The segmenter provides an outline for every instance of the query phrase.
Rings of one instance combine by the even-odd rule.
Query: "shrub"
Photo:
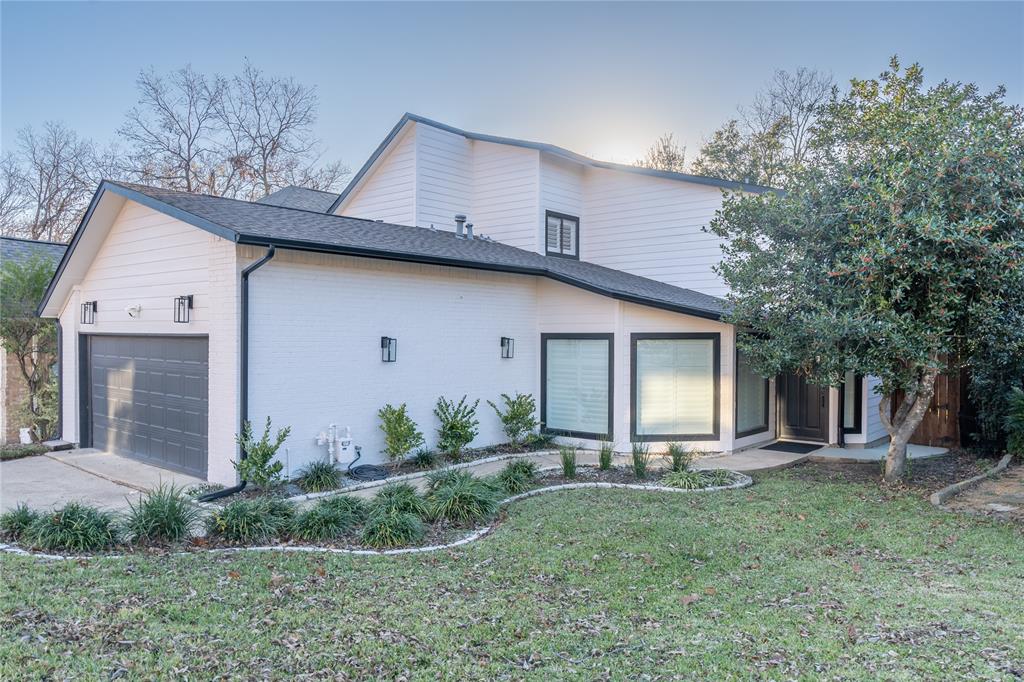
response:
[[[425,535],[425,527],[420,517],[412,513],[389,510],[371,514],[361,532],[361,541],[370,546],[382,549],[398,547],[415,543],[422,539]]]
[[[311,463],[301,471],[299,485],[306,492],[321,492],[338,488],[340,484],[341,472],[335,463],[330,461],[319,460]]]
[[[472,474],[463,469],[446,468],[428,473],[426,477],[427,483],[427,493],[428,495],[442,485],[446,485],[465,478],[471,478]]]
[[[422,518],[428,514],[428,508],[426,502],[413,486],[405,483],[392,483],[382,487],[370,505],[370,516],[382,512],[410,513]]]
[[[598,454],[598,462],[600,470],[608,470],[611,468],[614,454],[614,446],[612,442],[606,441],[602,441],[600,444]]]
[[[21,445],[23,444],[13,444],[11,445],[4,445],[0,446],[0,461],[12,460],[41,454],[47,452],[47,447],[37,444]]]
[[[198,522],[202,515],[201,511],[181,489],[172,485],[161,485],[146,494],[136,503],[129,502],[129,509],[123,522],[123,528],[128,539],[136,543],[167,543],[180,542],[190,537],[193,528]]]
[[[249,544],[265,542],[284,535],[289,529],[294,515],[294,509],[287,501],[277,498],[262,497],[258,498],[237,500],[216,511],[207,518],[206,527],[209,534],[218,536],[230,542]]]
[[[671,471],[684,471],[688,470],[693,458],[693,454],[685,444],[675,442],[668,443],[668,454],[671,459]]]
[[[367,518],[369,511],[367,503],[360,498],[349,495],[338,495],[320,500],[319,505],[332,508],[342,513],[349,514],[355,519],[356,523],[360,523]]]
[[[469,405],[465,394],[457,404],[442,397],[438,399],[434,412],[440,422],[438,430],[438,448],[454,459],[459,459],[463,450],[478,434],[478,421],[475,416],[479,400]]]
[[[117,543],[118,537],[114,516],[110,513],[77,503],[69,503],[62,509],[53,512],[40,514],[23,534],[22,539],[27,544],[41,549],[55,551],[97,551]]]
[[[572,479],[576,478],[577,450],[576,446],[563,446],[559,448],[563,475],[566,479]]]
[[[417,429],[417,424],[407,415],[407,407],[404,403],[397,407],[387,404],[378,411],[378,416],[381,421],[380,428],[384,432],[385,444],[384,452],[392,462],[398,463],[402,460],[414,449],[424,444],[423,434]]]
[[[722,469],[707,470],[702,472],[706,486],[711,487],[727,486],[734,482],[734,477],[730,471]]]
[[[322,541],[337,538],[352,530],[362,519],[361,512],[336,504],[331,504],[332,499],[321,501],[309,508],[298,513],[293,520],[291,533],[294,538],[305,541]]]
[[[1007,451],[1020,457],[1024,457],[1024,391],[1019,387],[1013,387],[1007,402],[1007,412],[1004,422],[1004,429],[1007,435]]]
[[[487,401],[502,422],[504,432],[512,445],[519,446],[538,424],[534,416],[536,409],[535,401],[532,395],[516,393],[515,398],[503,393],[499,395],[504,405],[504,411],[492,401]]]
[[[525,448],[532,450],[550,449],[556,437],[554,434],[539,432],[528,433],[523,444]]]
[[[421,448],[415,452],[412,458],[413,465],[422,470],[431,469],[436,465],[437,457],[435,452],[426,448]]]
[[[632,467],[634,475],[637,480],[643,480],[646,476],[651,457],[649,445],[641,442],[634,442],[632,445]]]
[[[528,460],[519,459],[509,462],[496,477],[496,482],[502,490],[510,494],[517,494],[526,491],[536,479],[538,466],[533,462]]]
[[[16,507],[0,515],[0,532],[5,537],[16,541],[22,538],[27,530],[39,517],[40,513],[31,509],[24,503],[19,503]]]
[[[275,440],[271,442],[270,432],[271,428],[271,420],[268,415],[263,435],[259,441],[254,440],[251,422],[245,421],[241,434],[235,438],[245,456],[234,464],[241,479],[262,487],[269,487],[279,483],[283,464],[279,461],[273,461],[278,450],[290,434],[291,428],[287,427],[278,430]]]
[[[464,524],[488,521],[497,514],[499,506],[499,493],[479,478],[470,476],[452,479],[438,486],[428,497],[430,518],[445,519],[454,523]]]
[[[665,474],[661,481],[662,485],[669,487],[692,490],[706,487],[705,479],[701,472],[697,471],[681,470],[674,470]]]

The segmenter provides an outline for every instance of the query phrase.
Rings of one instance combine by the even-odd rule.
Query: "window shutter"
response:
[[[555,252],[559,251],[560,245],[560,227],[561,221],[557,217],[549,216],[547,220],[546,234],[547,250]]]

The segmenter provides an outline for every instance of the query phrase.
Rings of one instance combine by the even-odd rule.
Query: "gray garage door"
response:
[[[202,337],[115,336],[89,336],[87,352],[90,390],[91,434],[94,447],[205,478],[207,470],[208,438],[208,339]]]

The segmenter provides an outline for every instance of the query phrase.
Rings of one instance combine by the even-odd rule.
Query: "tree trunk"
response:
[[[881,420],[890,435],[890,442],[887,454],[884,479],[888,483],[895,483],[902,479],[906,472],[907,451],[909,440],[923,419],[933,396],[938,368],[934,367],[926,370],[920,381],[914,390],[908,390],[895,416],[890,419],[889,412],[891,408],[891,396],[885,396],[879,406]]]

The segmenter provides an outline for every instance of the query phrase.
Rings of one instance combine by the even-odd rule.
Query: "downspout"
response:
[[[239,407],[239,430],[241,434],[248,419],[249,353],[249,275],[264,265],[275,256],[276,249],[275,245],[268,245],[266,254],[259,260],[251,264],[242,270],[240,280],[240,300],[241,312],[240,316]],[[247,480],[242,480],[236,485],[200,496],[197,501],[204,502],[214,500],[234,494],[243,490],[247,484]],[[240,454],[240,459],[244,460],[248,455],[243,449]]]

